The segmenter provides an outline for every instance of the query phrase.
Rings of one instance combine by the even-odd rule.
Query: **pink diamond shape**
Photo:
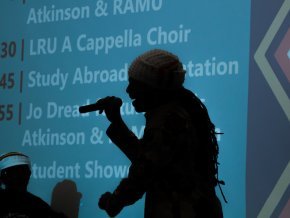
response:
[[[290,198],[288,202],[286,205],[279,216],[279,218],[289,218],[290,216]]]
[[[288,56],[288,55],[290,48],[290,28],[289,28],[286,34],[281,42],[281,43],[275,53],[275,57],[285,75],[288,80],[289,83],[290,81],[290,59]]]

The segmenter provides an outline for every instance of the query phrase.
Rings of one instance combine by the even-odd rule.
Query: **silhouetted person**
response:
[[[217,171],[217,164],[218,146],[215,134],[215,127],[210,120],[206,107],[193,93],[183,87],[185,72],[182,65],[177,56],[164,50],[157,49],[146,52],[135,59],[129,69],[129,84],[126,90],[137,112],[145,112],[146,124],[143,137],[139,140],[129,129],[123,121],[120,114],[121,99],[114,97],[106,97],[98,101],[100,112],[105,111],[107,118],[111,123],[106,133],[109,137],[131,161],[131,165],[128,177],[122,180],[113,193],[107,192],[99,198],[99,207],[104,210],[111,216],[116,216],[126,206],[133,204],[146,193],[145,204],[145,218],[219,218],[223,217],[221,204],[215,193],[215,187],[223,182],[218,180]]]
[[[61,218],[66,217],[61,214],[58,214],[53,211],[48,204],[38,197],[28,192],[27,189],[31,173],[29,157],[21,153],[17,152],[10,152],[0,156],[0,184],[4,185],[4,189],[0,188],[0,218]]]

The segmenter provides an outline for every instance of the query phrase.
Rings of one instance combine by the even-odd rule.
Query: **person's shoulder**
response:
[[[180,104],[176,103],[172,103],[170,106],[170,109],[168,109],[168,114],[172,116],[175,116],[180,119],[187,119],[187,120],[191,117],[189,112],[185,109],[185,107]]]
[[[66,216],[64,214],[55,212],[48,203],[39,197],[29,192],[27,192],[27,194],[31,200],[31,201],[35,206],[35,211],[33,211],[37,214],[42,214],[44,218],[45,217],[64,218],[66,218]]]
[[[186,128],[191,122],[191,117],[187,110],[181,105],[176,102],[171,102],[169,103],[161,106],[156,112],[154,116],[154,119],[151,119],[150,126],[153,126],[158,127],[169,130],[172,129],[176,130],[177,128],[182,129]]]
[[[50,210],[51,208],[49,204],[39,197],[29,192],[27,192],[26,195],[28,200],[34,204],[36,208],[42,209],[46,209]]]
[[[172,104],[169,110],[166,112],[164,121],[166,126],[166,127],[170,128],[170,127],[176,130],[179,129],[179,130],[183,130],[191,125],[191,116],[190,114],[185,108],[178,104]]]

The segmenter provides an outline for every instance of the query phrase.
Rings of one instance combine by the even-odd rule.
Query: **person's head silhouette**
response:
[[[0,180],[1,182],[7,190],[23,191],[27,191],[27,188],[29,181],[31,173],[31,165],[29,157],[19,152],[10,152],[0,156]]]
[[[146,52],[137,57],[132,63],[129,68],[128,77],[129,75],[129,84],[126,90],[130,97],[133,101],[132,103],[135,108],[136,112],[145,112],[171,98],[174,93],[178,90],[183,87],[183,83],[185,78],[185,72],[183,68],[182,64],[177,56],[167,51],[159,49],[155,49]]]

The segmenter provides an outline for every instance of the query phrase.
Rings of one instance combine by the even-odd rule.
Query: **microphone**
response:
[[[119,107],[121,107],[122,103],[122,100],[120,98],[112,97],[108,97],[104,99],[101,99],[98,101],[96,103],[83,106],[80,106],[79,108],[79,112],[82,113],[86,113],[95,111],[99,110],[103,110],[107,107],[110,106],[108,107],[115,105]]]
[[[96,111],[101,109],[100,105],[97,103],[92,104],[83,106],[81,106],[79,108],[79,112],[82,113],[86,113]]]

